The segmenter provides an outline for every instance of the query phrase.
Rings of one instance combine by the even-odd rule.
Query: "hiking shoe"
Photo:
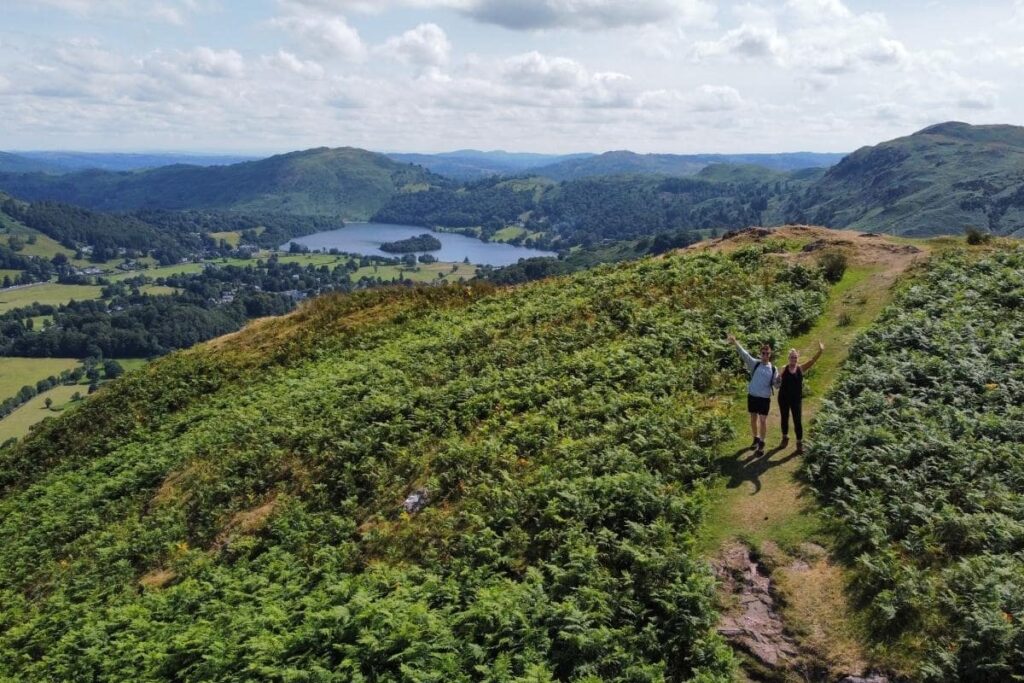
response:
[[[761,441],[758,437],[754,437],[753,441],[750,447],[756,449],[761,445]]]
[[[789,437],[784,435],[780,443],[780,448],[786,448],[789,443]]]
[[[802,441],[797,441],[795,453],[800,454],[804,453]]]

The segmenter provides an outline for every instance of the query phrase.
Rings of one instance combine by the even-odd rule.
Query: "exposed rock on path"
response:
[[[795,642],[786,635],[782,618],[775,605],[770,576],[755,559],[747,546],[736,543],[725,548],[720,562],[714,564],[714,568],[724,590],[738,601],[735,609],[724,612],[717,631],[735,645],[741,648],[761,663],[774,668],[786,668],[800,653]]]

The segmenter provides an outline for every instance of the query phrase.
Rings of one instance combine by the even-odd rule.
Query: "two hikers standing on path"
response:
[[[737,349],[749,374],[747,405],[753,437],[752,446],[758,454],[764,452],[767,427],[767,418],[774,389],[779,388],[779,402],[783,440],[780,447],[788,446],[789,416],[792,414],[797,443],[796,452],[802,452],[803,444],[802,407],[802,393],[803,375],[816,363],[825,347],[819,340],[817,352],[811,360],[800,365],[798,351],[790,349],[787,365],[780,371],[771,363],[772,349],[769,344],[763,344],[760,349],[760,359],[755,358],[741,346],[734,335],[730,334],[726,337]]]

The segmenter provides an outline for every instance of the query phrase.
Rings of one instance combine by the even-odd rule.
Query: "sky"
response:
[[[321,146],[353,146],[379,151],[437,152],[465,148],[558,153],[617,150],[672,153],[821,151],[844,152],[910,133],[938,121],[1024,124],[1024,1],[786,0],[736,2],[689,0],[0,0],[0,150],[169,151],[267,154]]]

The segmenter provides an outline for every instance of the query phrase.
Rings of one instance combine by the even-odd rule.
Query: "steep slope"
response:
[[[787,219],[839,227],[849,227],[908,235],[926,235],[958,233],[971,226],[1006,235],[1024,235],[1024,127],[1003,125],[979,126],[951,122],[932,126],[912,135],[857,150],[834,167],[799,200],[800,210],[788,214]]]
[[[0,174],[0,187],[11,194],[27,200],[50,199],[102,210],[125,210],[145,208],[182,209],[221,209],[278,212],[303,215],[331,215],[354,219],[367,218],[395,194],[411,187],[442,180],[417,167],[400,164],[381,155],[353,148],[316,148],[233,165],[208,167],[177,165],[130,173],[87,171],[60,176]]]
[[[825,299],[820,278],[748,250],[732,255],[671,256],[506,290],[443,287],[320,298],[289,317],[265,321],[228,338],[165,358],[99,392],[77,411],[43,427],[0,458],[0,671],[17,680],[479,680],[729,680],[731,656],[713,630],[712,577],[693,549],[718,446],[728,435],[728,400],[740,380],[733,353],[721,341],[726,329],[785,338],[812,321]]]
[[[742,164],[758,166],[777,171],[790,171],[812,167],[826,167],[838,162],[844,155],[805,152],[770,154],[707,154],[687,155],[665,154],[639,154],[628,151],[612,151],[600,155],[568,160],[532,169],[530,173],[558,180],[568,180],[607,175],[640,174],[646,175],[655,174],[674,176],[692,176],[711,164]]]

